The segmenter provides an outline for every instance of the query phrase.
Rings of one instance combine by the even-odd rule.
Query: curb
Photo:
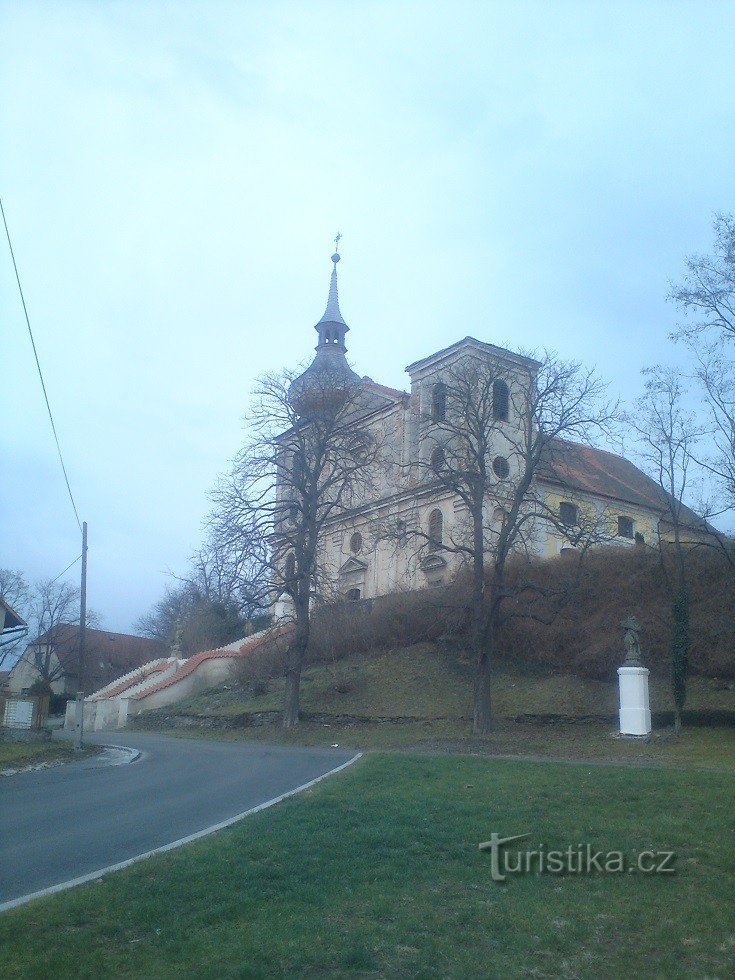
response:
[[[115,864],[0,904],[0,913],[22,906],[35,899],[55,894],[73,887],[99,879],[105,875],[123,869],[161,853],[165,853],[229,827],[256,813],[271,807],[290,797],[310,788],[328,777],[348,767],[360,759],[364,754],[360,751],[345,762],[309,781],[276,797],[248,809],[232,817],[194,833]],[[116,746],[105,746],[113,748],[125,748]]]
[[[123,765],[132,763],[140,759],[142,752],[133,748],[119,745],[107,744],[100,743],[100,747],[105,750],[113,750],[124,754],[125,758],[115,761],[108,762],[111,765]]]

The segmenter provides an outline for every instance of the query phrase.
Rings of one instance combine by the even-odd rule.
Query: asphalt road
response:
[[[49,769],[0,778],[0,904],[107,867],[210,827],[295,788],[350,760],[356,753],[339,749],[306,749],[174,738],[161,735],[120,732],[97,736],[94,740],[139,748],[143,754],[138,761],[125,765],[102,767],[88,759]]]

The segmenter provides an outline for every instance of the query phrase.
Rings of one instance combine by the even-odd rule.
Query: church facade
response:
[[[335,597],[359,600],[448,582],[462,565],[463,551],[450,545],[461,542],[468,520],[464,502],[439,480],[431,479],[433,454],[438,450],[433,425],[443,408],[442,395],[447,377],[469,362],[483,365],[495,379],[492,390],[492,439],[489,456],[500,490],[504,481],[513,481],[516,437],[528,421],[523,393],[531,390],[539,363],[530,358],[468,336],[407,366],[408,390],[399,390],[356,375],[345,358],[347,325],[340,311],[337,284],[337,263],[340,257],[335,252],[327,308],[316,328],[319,339],[313,363],[293,384],[294,397],[300,397],[314,379],[335,378],[360,386],[360,425],[374,433],[381,457],[348,510],[343,510],[327,525],[320,548],[320,568]],[[617,455],[580,444],[557,440],[553,457],[536,471],[532,493],[559,520],[536,521],[524,545],[530,554],[547,559],[575,546],[576,531],[583,517],[600,528],[599,541],[624,547],[657,543],[660,535],[666,537],[666,504],[659,486],[629,461]],[[486,519],[489,546],[503,516],[500,492],[489,503]],[[687,510],[694,534],[701,533],[702,520]],[[287,605],[279,600],[276,611],[284,612]]]

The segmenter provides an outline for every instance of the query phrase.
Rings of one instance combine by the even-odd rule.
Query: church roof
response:
[[[586,492],[657,511],[665,520],[669,512],[669,497],[657,483],[627,459],[612,453],[580,444],[555,438],[539,470],[538,478],[543,481],[558,483],[578,491]],[[709,530],[708,524],[691,509],[683,505],[680,519],[688,526],[705,532]]]
[[[336,252],[332,257],[333,267],[331,275],[327,304],[325,311],[319,322],[314,327],[318,330],[321,324],[332,323],[343,325],[347,330],[349,329],[342,316],[339,306],[338,286],[337,275],[337,263],[340,257]]]
[[[418,360],[408,365],[405,370],[410,374],[432,363],[451,355],[461,348],[465,347],[531,367],[538,368],[541,364],[534,359],[492,344],[478,340],[470,336],[466,337],[443,349],[424,358]]]

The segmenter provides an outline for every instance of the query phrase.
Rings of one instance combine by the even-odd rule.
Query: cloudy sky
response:
[[[547,345],[598,368],[615,394],[632,398],[640,388],[640,367],[682,356],[666,339],[676,315],[664,297],[686,254],[710,248],[712,212],[735,208],[735,1],[405,3],[31,2],[0,2],[0,187],[74,494],[90,529],[89,601],[110,629],[126,629],[157,600],[169,569],[180,571],[200,538],[208,491],[244,438],[242,419],[255,376],[309,358],[326,299],[333,235],[342,230],[341,303],[351,329],[349,357],[359,372],[396,387],[405,385],[404,366],[468,334],[513,348]],[[55,575],[81,551],[78,532],[55,452],[5,241],[0,244],[0,413],[0,565],[21,568],[30,578]]]

